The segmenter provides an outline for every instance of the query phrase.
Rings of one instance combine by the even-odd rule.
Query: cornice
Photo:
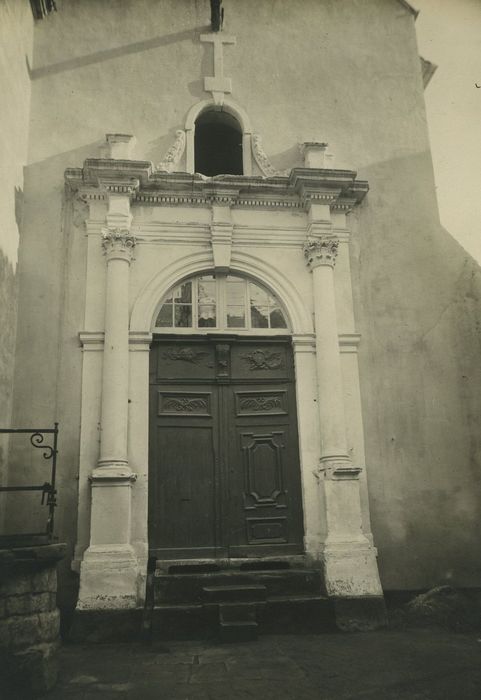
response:
[[[81,331],[78,335],[81,346],[83,351],[99,351],[103,350],[104,336],[104,332],[94,331]]]
[[[357,333],[340,333],[338,337],[339,341],[340,353],[357,353],[358,349],[361,339],[361,335]]]
[[[105,333],[102,331],[81,331],[78,335],[81,346],[83,351],[103,351]],[[149,350],[152,339],[152,333],[148,332],[137,332],[129,331],[129,350],[135,352]]]
[[[136,192],[139,186],[139,180],[136,178],[124,177],[126,178],[103,178],[99,178],[99,186],[108,194],[115,194],[128,195],[130,198]]]
[[[81,346],[85,350],[102,350],[104,341],[104,331],[83,331],[78,334]],[[356,333],[341,333],[337,336],[341,353],[357,353],[361,338],[360,334]],[[129,346],[131,351],[148,349],[152,339],[152,332],[147,332],[129,331]],[[314,334],[295,334],[292,336],[295,352],[313,352],[315,349],[315,338]]]
[[[334,209],[348,211],[361,202],[369,189],[368,182],[357,180],[357,172],[346,170],[303,168],[293,168],[288,175],[277,175],[273,177],[222,175],[211,178],[198,174],[155,171],[150,162],[90,158],[85,161],[83,168],[68,168],[65,172],[65,179],[68,189],[86,199],[104,199],[106,191],[130,194],[134,204],[172,206],[211,207],[214,203],[238,208],[293,209],[307,210],[313,203],[325,204]]]
[[[135,332],[129,331],[129,348],[130,352],[148,352],[150,349],[150,345],[152,341],[152,333],[148,332]]]
[[[292,337],[293,345],[293,349],[295,354],[314,354],[316,346],[316,339],[314,334],[293,334]]]
[[[141,161],[110,159],[99,159],[89,158],[84,161],[83,168],[67,168],[64,175],[67,186],[73,191],[89,191],[93,188],[97,188],[101,186],[101,182],[103,181],[111,186],[115,184],[120,185],[127,185],[137,180],[141,186],[145,186],[148,182],[153,172],[153,164],[149,161]]]

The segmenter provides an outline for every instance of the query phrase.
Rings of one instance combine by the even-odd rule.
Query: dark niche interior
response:
[[[196,122],[195,131],[195,172],[211,177],[217,175],[224,174],[243,175],[242,140],[242,130],[237,120],[231,115],[224,111],[209,110],[201,114]]]

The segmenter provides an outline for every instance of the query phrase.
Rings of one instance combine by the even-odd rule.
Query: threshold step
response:
[[[232,586],[207,586],[202,588],[205,601],[215,603],[230,602],[234,603],[245,602],[262,602],[266,600],[266,587],[262,585],[234,585]]]
[[[303,603],[321,601],[326,601],[330,600],[325,596],[319,595],[302,594],[300,595],[289,595],[285,596],[281,595],[274,595],[268,597],[267,603]]]
[[[172,611],[195,610],[202,610],[204,606],[202,603],[172,603],[166,602],[164,603],[158,603],[154,605],[154,610],[167,610]]]

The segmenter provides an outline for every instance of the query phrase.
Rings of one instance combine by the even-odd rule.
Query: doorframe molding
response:
[[[286,312],[289,330],[283,329],[283,335],[290,335],[292,339],[296,380],[297,426],[299,442],[299,459],[301,474],[302,505],[304,521],[304,549],[308,557],[315,561],[319,559],[321,532],[318,497],[317,464],[320,447],[318,425],[312,418],[313,412],[307,410],[317,399],[312,377],[315,372],[315,339],[312,315],[292,281],[275,266],[254,255],[233,248],[230,271],[256,279],[279,298]],[[133,421],[139,428],[139,415],[143,415],[148,427],[149,352],[138,352],[142,346],[149,351],[156,317],[163,298],[171,287],[194,275],[212,271],[213,267],[211,251],[201,251],[185,256],[154,274],[141,290],[134,302],[130,318],[130,349],[132,353],[130,366],[129,461],[138,476],[132,506],[133,513],[137,513],[132,529],[132,542],[139,555],[140,572],[145,568],[148,555],[148,429],[132,430]],[[145,515],[142,522],[140,515],[143,511]]]

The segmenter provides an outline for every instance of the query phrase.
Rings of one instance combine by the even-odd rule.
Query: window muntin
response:
[[[176,287],[169,295],[165,301],[159,314],[155,324],[161,327],[192,327],[192,281],[187,281]]]
[[[260,285],[244,278],[233,275],[209,275],[202,275],[186,281],[172,289],[165,298],[158,312],[154,328],[178,330],[187,329],[203,329],[230,330],[260,332],[279,331],[287,328],[286,318],[279,302],[270,292]]]
[[[216,323],[217,293],[216,282],[213,276],[204,276],[197,279],[197,309],[198,327],[215,327]]]
[[[229,276],[225,279],[226,297],[226,310],[227,314],[226,321],[227,328],[246,328],[246,289],[247,287],[245,279],[233,276]]]

